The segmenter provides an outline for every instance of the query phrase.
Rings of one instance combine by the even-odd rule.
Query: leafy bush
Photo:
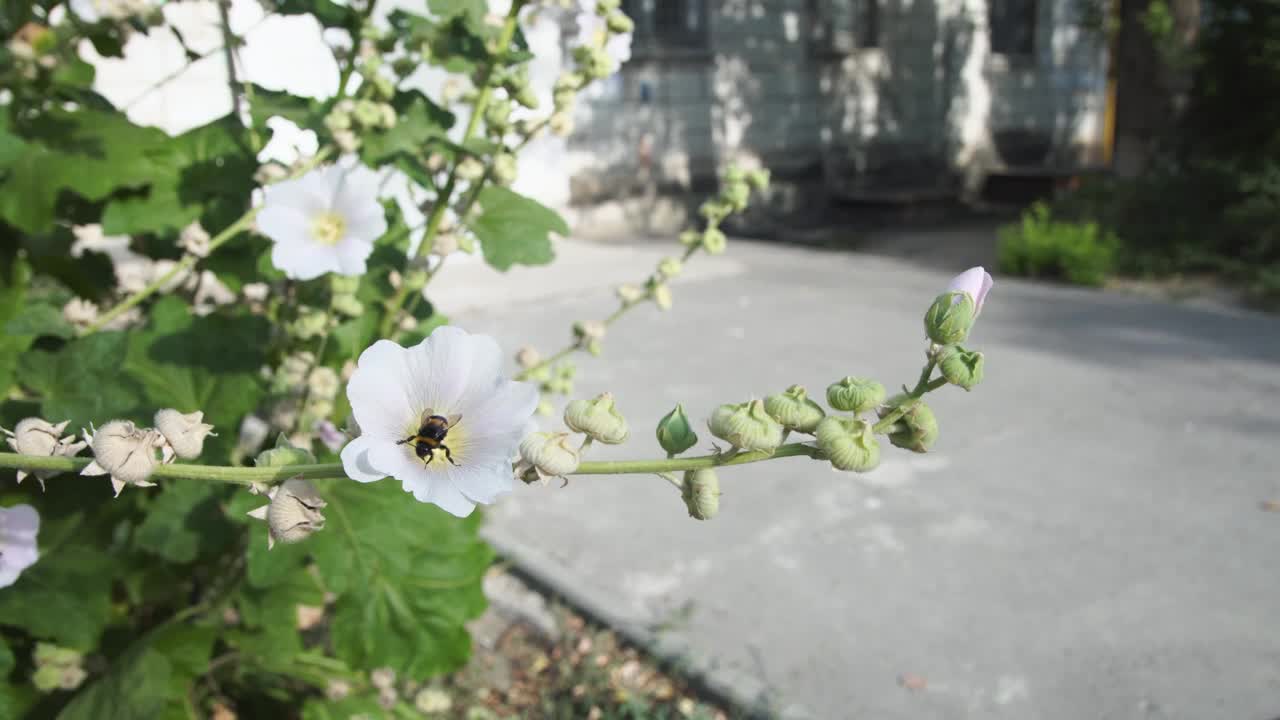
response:
[[[1094,222],[1080,223],[1054,220],[1047,204],[1038,202],[1024,213],[1019,223],[1003,226],[999,232],[999,263],[1001,272],[1032,277],[1042,277],[1062,279],[1075,284],[1091,286],[1102,285],[1115,268],[1119,241],[1114,234],[1103,230]]]

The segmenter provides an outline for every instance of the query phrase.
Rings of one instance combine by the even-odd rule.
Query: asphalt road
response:
[[[951,387],[930,396],[942,429],[935,452],[919,456],[887,447],[882,467],[865,476],[837,473],[822,463],[799,457],[722,471],[721,515],[706,523],[689,519],[673,487],[653,476],[577,477],[566,487],[523,487],[489,512],[487,534],[522,564],[620,626],[679,654],[711,681],[778,713],[825,718],[1211,719],[1268,720],[1280,716],[1279,515],[1259,507],[1280,495],[1280,319],[999,278],[969,345],[987,352],[986,382],[969,394]],[[923,358],[921,315],[951,274],[936,267],[862,255],[735,242],[722,258],[701,258],[674,287],[675,308],[667,314],[645,307],[619,322],[599,360],[582,355],[578,396],[611,390],[633,426],[632,440],[592,457],[657,457],[654,423],[679,400],[700,426],[712,407],[804,384],[815,394],[846,374],[871,375],[891,387],[914,381]],[[563,265],[501,277],[465,262],[443,274],[433,297],[459,324],[496,335],[512,352],[526,341],[550,351],[566,340],[570,321],[603,316],[613,308],[609,284],[643,275],[662,252],[656,245],[566,246]]]

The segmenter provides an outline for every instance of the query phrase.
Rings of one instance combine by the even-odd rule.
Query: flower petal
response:
[[[539,402],[539,393],[536,385],[526,382],[508,381],[490,395],[480,404],[472,408],[465,414],[462,422],[467,425],[468,437],[479,439],[502,436],[510,433],[522,431],[529,421]]]
[[[394,441],[400,439],[406,429],[417,421],[421,410],[414,407],[413,400],[415,378],[410,372],[407,359],[412,349],[408,350],[389,340],[379,340],[361,354],[357,367],[348,384],[347,394],[354,416],[364,436],[374,436]],[[386,473],[390,468],[380,468]]]
[[[373,244],[349,238],[335,248],[341,274],[351,276],[363,275],[367,269],[366,261],[373,251]]]
[[[459,408],[459,401],[470,377],[475,350],[469,332],[453,326],[443,326],[435,329],[420,345],[410,349],[409,363],[415,386],[421,389],[419,397],[423,407],[431,407],[442,413],[453,413]]]
[[[286,205],[273,205],[262,208],[254,220],[260,232],[277,243],[299,244],[312,242],[309,230],[310,218],[298,207]]]
[[[337,255],[333,250],[313,243],[302,244],[286,243],[276,243],[272,249],[271,257],[273,265],[284,272],[289,278],[299,280],[310,280],[326,273],[340,271],[340,266]]]
[[[330,192],[326,169],[321,168],[308,173],[298,178],[278,182],[264,187],[263,211],[276,207],[291,207],[310,217],[327,210],[330,204]]]
[[[368,453],[370,446],[370,439],[362,436],[351,441],[343,448],[341,455],[344,471],[351,479],[364,483],[373,482],[387,477],[387,473],[378,470],[369,464]]]
[[[484,504],[492,504],[501,495],[511,492],[514,486],[514,477],[510,463],[505,461],[495,463],[470,465],[462,467],[449,468],[447,472],[449,480],[460,492],[473,502]]]
[[[407,492],[412,492],[417,500],[434,504],[459,517],[466,517],[474,508],[474,504],[465,497],[448,479],[447,471],[443,468],[431,469],[426,466],[407,449],[384,441],[372,444],[367,457],[371,464],[388,472],[402,483]]]

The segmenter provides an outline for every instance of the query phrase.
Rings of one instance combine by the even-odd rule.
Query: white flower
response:
[[[32,506],[23,504],[7,508],[0,508],[0,588],[12,585],[23,571],[35,563],[38,556],[36,537],[39,529],[40,519],[38,513]]]
[[[407,349],[385,339],[377,342],[363,353],[347,388],[352,413],[363,434],[348,444],[341,454],[346,474],[359,482],[370,482],[393,476],[420,501],[433,503],[459,517],[467,516],[477,503],[488,504],[513,487],[511,460],[538,403],[538,390],[534,384],[510,381],[501,374],[503,355],[495,339],[444,325],[418,345]],[[448,420],[447,433],[441,442],[450,450],[434,449],[427,458],[427,445],[412,442],[426,416],[437,415]],[[422,448],[423,457],[419,458],[415,448]]]
[[[366,261],[373,248],[373,242],[387,230],[383,207],[378,202],[378,177],[372,170],[357,164],[350,167],[334,165],[314,170],[296,179],[276,183],[265,188],[263,208],[257,217],[258,228],[273,241],[272,262],[292,279],[309,280],[328,272],[361,276],[366,270]]]
[[[178,246],[195,257],[206,258],[210,251],[210,234],[200,225],[199,221],[194,221],[184,228],[179,235]]]

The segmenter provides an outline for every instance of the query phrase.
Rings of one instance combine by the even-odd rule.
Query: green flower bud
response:
[[[815,432],[818,447],[825,453],[832,464],[837,470],[860,472],[867,472],[878,466],[880,459],[880,447],[869,422],[860,419],[840,416],[828,416],[819,423]]]
[[[516,89],[514,95],[514,99],[522,106],[528,109],[537,109],[540,103],[538,98],[531,86],[526,84]]]
[[[884,401],[886,393],[884,386],[878,382],[867,379],[849,376],[828,387],[827,392],[828,402],[834,409],[858,413],[874,408]]]
[[[664,283],[659,283],[654,286],[651,291],[652,297],[658,308],[665,311],[671,309],[673,303],[672,294],[669,286]]]
[[[79,666],[64,667],[55,665],[44,665],[38,667],[32,675],[32,682],[38,691],[47,693],[57,690],[73,690],[80,686],[87,677],[87,673]]]
[[[592,339],[587,341],[585,347],[586,351],[594,357],[601,357],[603,350],[602,343],[598,340]]]
[[[984,358],[983,353],[967,350],[959,346],[953,345],[945,347],[939,356],[938,364],[942,374],[948,382],[969,391],[983,380]]]
[[[574,58],[584,74],[591,79],[602,79],[612,75],[616,68],[612,59],[601,47],[585,46],[580,46],[574,50]]]
[[[771,176],[769,169],[757,169],[748,172],[746,178],[747,182],[755,189],[761,191],[766,190],[770,183]]]
[[[352,317],[358,317],[362,315],[364,311],[364,305],[353,295],[338,295],[331,298],[331,305],[335,311],[345,316]]]
[[[367,99],[363,99],[356,102],[353,112],[354,121],[364,127],[375,127],[381,125],[383,114],[377,103]]]
[[[937,440],[939,430],[935,415],[929,407],[921,400],[912,400],[905,395],[899,394],[889,399],[878,411],[880,417],[886,417],[906,403],[912,403],[898,421],[906,428],[888,435],[889,439],[894,446],[920,453],[927,452]]]
[[[701,239],[703,249],[709,254],[714,255],[718,255],[723,253],[727,246],[727,239],[724,233],[717,228],[712,227],[705,230]]]
[[[666,257],[658,264],[658,274],[667,279],[671,279],[678,276],[681,272],[683,267],[679,259],[672,257]]]
[[[552,416],[555,412],[555,405],[549,400],[544,398],[540,400],[536,410],[537,414],[544,416]]]
[[[356,293],[360,284],[360,277],[337,274],[330,274],[329,279],[331,292],[335,295],[351,295]]]
[[[325,117],[324,122],[327,129],[332,133],[344,130],[349,130],[351,127],[351,116],[349,112],[336,108]]]
[[[484,175],[485,169],[482,163],[474,157],[468,156],[456,165],[455,172],[458,178],[469,182],[473,182],[479,179]]]
[[[490,129],[501,132],[510,127],[510,117],[512,110],[512,104],[510,100],[504,99],[492,101],[486,109],[484,117],[486,124]]]
[[[745,180],[737,182],[728,183],[723,190],[722,196],[727,204],[731,207],[733,211],[740,212],[746,209],[749,205],[750,193],[750,188]]]
[[[375,77],[372,84],[376,95],[381,99],[388,100],[394,96],[395,92],[395,85],[389,78],[380,75]]]
[[[565,137],[571,134],[574,128],[574,123],[572,118],[568,112],[561,111],[557,111],[548,119],[548,126],[552,133],[560,137]]]
[[[596,7],[596,11],[597,15],[604,16],[616,11],[620,8],[620,0],[598,0]]]
[[[517,176],[517,162],[515,156],[509,153],[502,152],[496,155],[493,161],[492,175],[497,184],[504,186],[509,186],[514,182]]]
[[[782,393],[765,397],[764,406],[767,412],[782,424],[784,428],[804,433],[812,433],[825,415],[823,408],[808,397],[805,389],[799,385],[793,385]]]
[[[586,434],[594,440],[606,444],[620,444],[628,438],[629,430],[626,420],[616,408],[612,394],[605,392],[591,400],[575,400],[567,404],[564,414],[564,422],[573,431]]]
[[[681,493],[690,517],[700,520],[708,520],[712,518],[718,513],[720,492],[718,478],[714,470],[710,469],[685,471],[681,488]]]
[[[674,409],[661,419],[657,426],[656,433],[658,441],[665,452],[672,456],[685,452],[697,443],[698,437],[691,427],[682,405],[677,404]]]
[[[939,295],[926,313],[924,320],[925,329],[930,339],[941,345],[947,345],[962,342],[967,336],[976,318],[976,306],[973,297],[965,292],[951,291]]]
[[[582,75],[577,73],[567,72],[560,75],[557,79],[554,85],[554,91],[558,92],[565,90],[575,91],[583,85],[584,79]]]
[[[314,464],[316,459],[309,449],[296,447],[290,443],[285,435],[281,433],[274,448],[259,453],[255,459],[255,466],[260,467],[280,467],[298,465]]]
[[[326,332],[329,321],[327,313],[313,309],[304,309],[291,325],[292,332],[297,337],[304,340],[320,336]]]
[[[783,426],[766,412],[763,402],[758,399],[746,403],[722,405],[714,411],[708,423],[711,433],[736,447],[748,450],[772,451],[782,443]]]
[[[718,200],[708,200],[701,205],[699,211],[702,216],[712,223],[717,223],[725,218],[732,212],[732,208],[723,202]]]
[[[616,34],[625,34],[633,32],[634,28],[634,23],[629,17],[620,11],[616,11],[609,14],[606,21],[609,32]]]
[[[679,241],[682,245],[689,246],[696,245],[702,242],[703,238],[703,234],[695,230],[686,230],[679,235]]]
[[[429,279],[429,274],[424,270],[420,268],[416,268],[406,271],[402,277],[402,282],[403,286],[408,292],[413,293],[421,291],[425,286]]]
[[[83,659],[82,654],[73,649],[60,647],[49,643],[38,642],[33,656],[34,662],[38,665],[73,666],[81,664]]]

